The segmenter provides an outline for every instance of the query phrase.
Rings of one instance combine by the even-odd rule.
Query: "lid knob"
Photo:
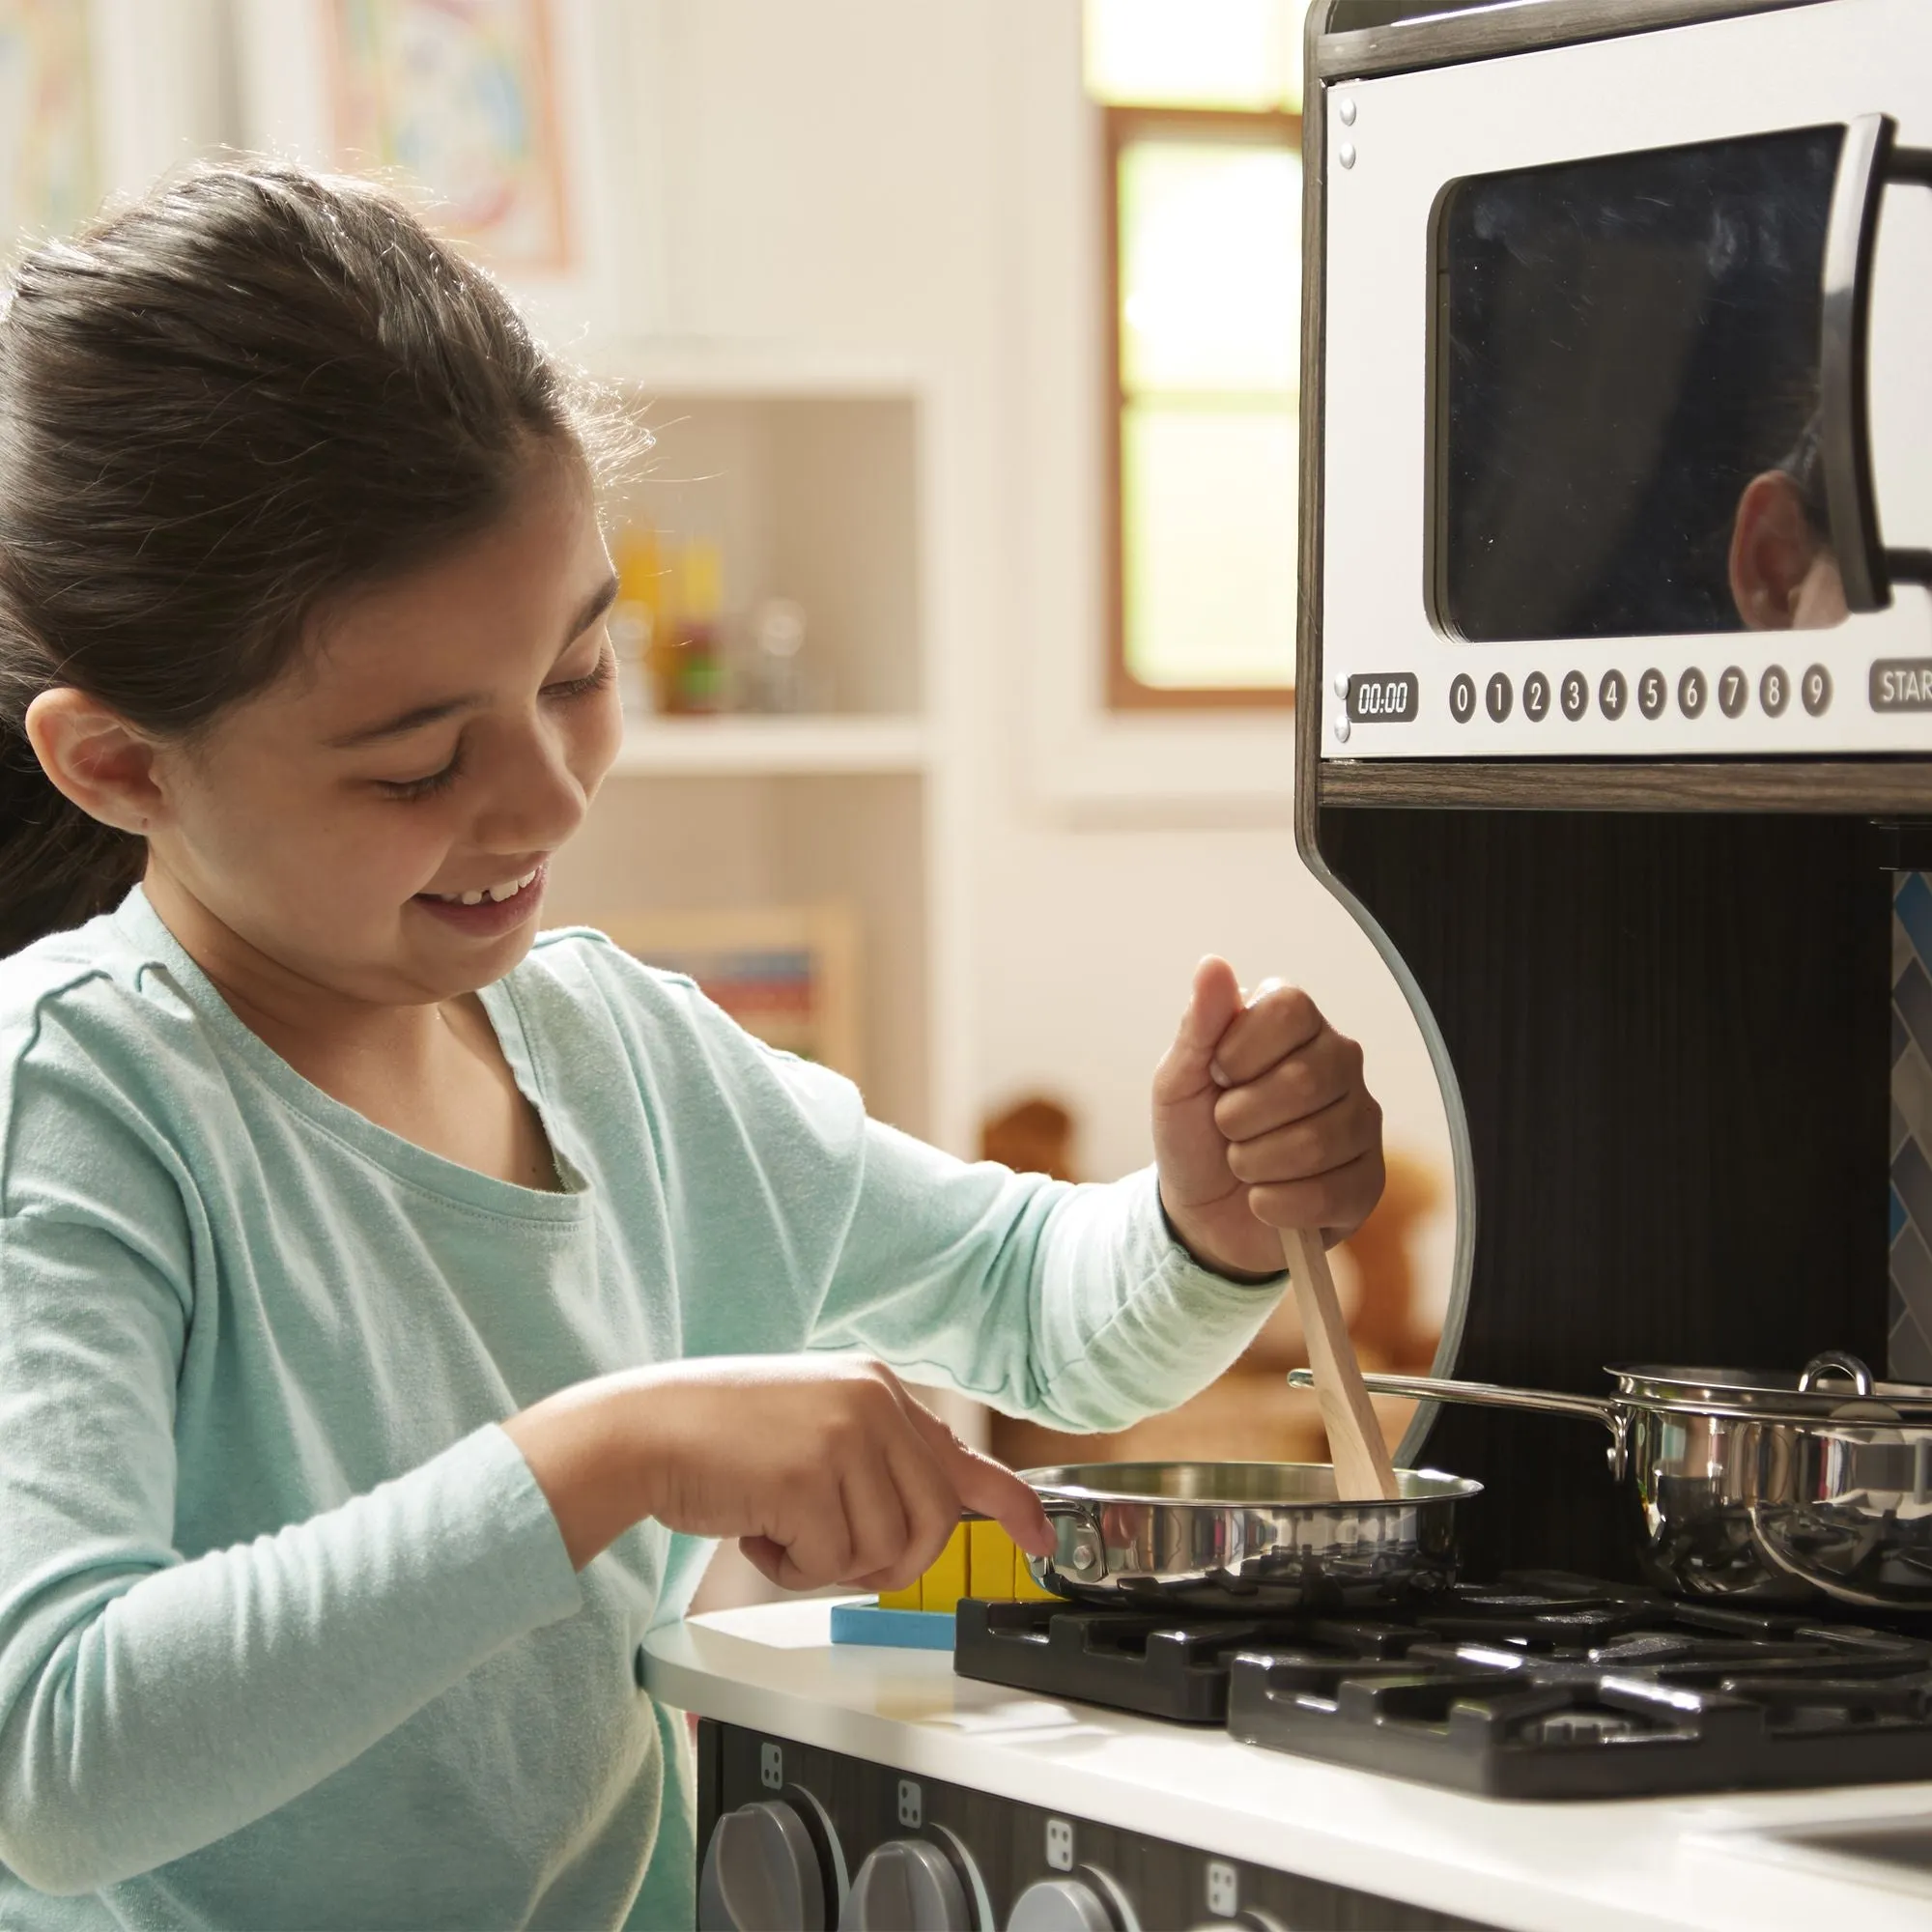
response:
[[[1814,1356],[1800,1374],[1798,1387],[1801,1393],[1819,1391],[1819,1386],[1828,1376],[1841,1377],[1851,1380],[1856,1395],[1866,1398],[1872,1394],[1875,1384],[1870,1370],[1861,1358],[1844,1350],[1829,1350]]]

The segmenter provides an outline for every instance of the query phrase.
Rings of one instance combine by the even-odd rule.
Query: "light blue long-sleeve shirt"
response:
[[[11,1928],[668,1927],[691,1923],[693,1820],[678,1726],[638,1686],[640,1639],[685,1607],[709,1548],[646,1520],[575,1574],[551,1512],[500,1421],[559,1387],[620,1368],[695,1356],[856,1347],[1011,1411],[1072,1429],[1111,1428],[1181,1400],[1238,1354],[1272,1297],[1199,1269],[1166,1233],[1151,1176],[1080,1188],[954,1160],[868,1120],[848,1082],[754,1042],[681,978],[649,971],[593,932],[553,932],[482,998],[521,1089],[542,1113],[563,1189],[533,1192],[448,1162],[377,1126],[310,1085],[238,1020],[137,890],[117,912],[0,962],[0,1922]]]

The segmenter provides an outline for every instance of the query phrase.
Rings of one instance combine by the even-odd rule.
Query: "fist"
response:
[[[1162,1205],[1180,1240],[1205,1264],[1234,1273],[1274,1273],[1283,1266],[1279,1229],[1320,1229],[1329,1244],[1354,1232],[1375,1206],[1382,1189],[1381,1110],[1365,1085],[1360,1045],[1334,1031],[1306,993],[1270,980],[1245,999],[1229,963],[1213,956],[1200,963],[1177,1037],[1154,1073],[1152,1122]]]

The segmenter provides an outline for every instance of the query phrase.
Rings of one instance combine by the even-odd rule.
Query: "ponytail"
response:
[[[70,802],[46,778],[22,731],[0,719],[0,957],[49,932],[76,924],[112,906],[139,877],[145,842],[97,821]]]

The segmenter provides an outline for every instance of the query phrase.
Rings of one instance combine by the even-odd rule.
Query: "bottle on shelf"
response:
[[[677,610],[656,629],[650,659],[658,709],[672,716],[712,714],[723,708],[724,668],[721,635],[722,559],[718,544],[707,538],[692,538],[683,547],[680,562]]]
[[[776,596],[765,599],[753,612],[746,697],[750,709],[776,714],[797,714],[810,709],[805,665],[800,661],[807,629],[804,608],[793,599]]]
[[[626,525],[615,536],[612,548],[619,587],[610,619],[610,633],[616,662],[620,699],[625,716],[643,718],[658,708],[650,668],[656,639],[661,627],[665,590],[665,567],[658,534],[653,526],[641,521]]]

